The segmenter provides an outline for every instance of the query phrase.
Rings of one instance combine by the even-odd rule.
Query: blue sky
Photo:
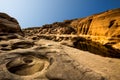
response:
[[[67,19],[71,19],[83,17],[89,16],[89,15],[105,11],[110,9],[119,8],[120,8],[120,0],[0,0],[0,12],[4,12],[9,14],[9,15],[14,17],[18,20],[20,25],[22,28],[31,27],[41,26],[45,24],[50,24],[50,23],[62,21]]]

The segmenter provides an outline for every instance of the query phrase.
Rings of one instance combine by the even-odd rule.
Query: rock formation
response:
[[[120,33],[119,34],[120,28],[120,9],[115,9],[113,10],[109,10],[105,12],[93,15],[85,18],[74,20],[71,24],[71,26],[75,27],[77,30],[78,34],[87,35],[101,36],[114,37],[119,37]]]
[[[25,34],[29,36],[30,35],[34,37],[36,36],[34,35],[37,35],[36,38],[39,38],[40,34],[45,34],[43,35],[49,36],[46,34],[54,34],[55,37],[57,35],[55,34],[62,35],[76,35],[82,37],[91,39],[93,41],[98,42],[104,45],[107,44],[108,44],[115,48],[120,49],[120,42],[119,44],[120,40],[120,32],[119,34],[120,30],[120,9],[114,9],[112,10],[108,10],[108,11],[97,14],[94,14],[94,15],[83,18],[81,18],[70,20],[66,20],[63,22],[59,22],[48,25],[45,25],[39,28],[27,29],[24,30]]]
[[[95,41],[97,41],[104,44],[109,43],[111,43],[111,45],[118,44],[119,44],[120,40],[120,36],[119,38],[120,32],[119,34],[120,30],[120,9],[114,9],[112,10],[108,10],[108,11],[93,15],[85,18],[74,20],[70,25],[74,27],[75,27],[76,31],[77,29],[77,34],[80,35],[87,35],[91,36],[91,39]]]
[[[13,17],[11,21],[11,17],[6,14],[1,13],[0,16],[0,20],[2,25],[0,25],[0,31],[1,29],[0,38],[0,80],[119,80],[120,78],[119,73],[120,75],[120,59],[119,50],[117,50],[108,45],[110,44],[109,43],[102,45],[99,44],[101,43],[93,42],[90,37],[90,36],[86,37],[82,36],[78,36],[78,31],[77,27],[71,25],[79,19],[69,20],[67,20],[62,23],[63,22],[57,23],[55,23],[51,25],[45,25],[44,27],[40,28],[34,28],[24,29],[25,36],[22,35],[24,35],[20,28],[20,27],[17,21],[16,21]],[[80,30],[84,33],[83,34],[87,35],[89,31],[89,29],[86,30],[86,27],[84,30]],[[89,50],[90,48],[90,52],[78,50],[80,49],[75,49],[75,48],[79,48],[77,47]],[[95,49],[96,52],[97,50],[99,55],[93,54],[92,54]],[[87,24],[85,25],[91,25],[92,20],[89,20]],[[65,41],[70,43],[71,44],[65,43],[65,42]],[[50,41],[54,40],[59,42]],[[111,24],[113,25],[114,20]],[[50,40],[45,40],[45,39],[49,39]],[[6,28],[5,32],[4,28]],[[65,44],[65,45],[61,45],[61,44]],[[97,48],[99,47],[100,49]]]
[[[71,57],[72,55],[70,54],[74,54],[77,55],[78,50],[75,50],[71,48],[70,47],[71,51],[76,51],[72,53],[73,52],[68,53],[69,48],[61,45],[57,43],[50,41],[43,40],[35,41],[26,40],[18,39],[13,39],[13,40],[2,42],[0,42],[1,48],[5,48],[3,49],[1,49],[0,62],[0,80],[39,80],[104,80],[102,79],[107,80],[107,76],[100,73],[95,70],[93,70],[89,67],[88,69],[84,64],[78,62],[72,58]],[[83,52],[78,52],[81,54],[86,54]],[[113,78],[117,77],[114,74]],[[4,49],[8,47],[11,49]],[[25,43],[23,44],[18,44],[20,43]],[[116,61],[115,62],[116,64]]]
[[[15,33],[23,35],[23,33],[20,28],[19,24],[16,19],[11,17],[8,15],[4,13],[0,13],[0,34],[10,34]]]

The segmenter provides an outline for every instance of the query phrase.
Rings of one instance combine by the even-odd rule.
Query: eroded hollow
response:
[[[15,43],[12,45],[12,49],[16,49],[20,48],[24,49],[32,47],[34,44],[33,42],[26,41],[22,41],[20,42]]]
[[[111,45],[107,44],[103,45],[99,43],[88,40],[87,40],[84,38],[78,38],[78,41],[77,38],[75,42],[73,42],[74,48],[76,48],[84,51],[88,51],[94,54],[100,55],[106,57],[116,58],[120,58],[120,50],[114,49]]]
[[[7,62],[6,68],[7,66],[8,71],[14,74],[20,75],[21,76],[25,76],[34,74],[38,72],[41,72],[45,70],[45,68],[47,68],[49,64],[48,60],[45,58],[46,59],[42,58],[43,59],[35,57],[30,55],[31,56],[23,56],[16,58],[8,63]]]
[[[28,58],[24,57],[26,58],[23,58],[23,61],[28,64],[33,62],[33,59]]]

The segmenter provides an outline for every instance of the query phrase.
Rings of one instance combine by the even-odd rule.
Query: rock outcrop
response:
[[[115,9],[113,10],[109,10],[105,12],[93,15],[85,18],[74,20],[71,24],[71,26],[75,27],[78,33],[78,34],[85,35],[101,36],[112,37],[119,37],[120,33],[119,34],[120,28],[120,9]]]
[[[0,35],[5,34],[9,34],[16,33],[22,35],[23,35],[23,33],[21,29],[20,28],[19,24],[15,18],[11,17],[5,13],[0,13]]]
[[[25,29],[25,31],[29,30],[33,30],[34,33],[35,29],[37,34],[39,32],[41,34],[69,34],[73,33],[79,35],[79,34],[84,35],[102,36],[111,37],[118,37],[119,39],[120,33],[119,34],[120,28],[120,9],[114,9],[112,10],[108,10],[108,11],[97,14],[94,14],[94,15],[83,18],[81,18],[70,20],[66,20],[63,22],[56,22],[52,24],[45,25],[40,28],[41,27],[37,28]],[[39,31],[36,30],[38,29]],[[26,31],[25,33],[27,33]]]
[[[5,14],[0,14],[0,15],[4,16],[0,18],[6,26],[2,27],[0,27],[1,32],[0,35],[0,80],[119,80],[120,78],[119,73],[120,75],[120,59],[119,50],[114,50],[111,46],[110,48],[109,43],[104,45],[104,47],[103,47],[94,42],[93,48],[92,46],[92,41],[89,36],[86,39],[83,35],[83,37],[79,37],[78,35],[74,35],[72,34],[77,34],[76,29],[74,26],[70,26],[74,20],[70,20],[64,21],[64,25],[63,23],[54,23],[54,26],[50,25],[45,25],[48,27],[25,29],[24,31],[26,35],[24,36],[20,36],[24,34],[23,33],[20,28],[18,23],[15,19],[11,21],[11,17]],[[62,42],[63,40],[67,41],[69,40],[73,41],[72,47],[70,47],[60,44],[64,44],[66,43],[62,43],[51,41],[50,40],[54,40],[53,39],[57,41],[61,41]],[[102,47],[102,50],[95,50],[100,54],[105,54],[105,56],[96,55],[91,53],[94,49],[98,49],[98,47],[100,48]],[[71,48],[76,46],[77,48],[77,46],[84,49],[92,49],[92,51],[88,52],[73,48]],[[46,40],[41,38],[43,37],[49,40]],[[115,51],[119,53],[112,53],[114,54],[111,53]],[[11,32],[13,31],[11,30],[17,30],[15,31]],[[56,32],[51,32],[54,30]],[[6,28],[5,32],[4,28]],[[58,26],[61,25],[62,27]],[[4,22],[5,19],[5,24]],[[63,35],[66,34],[68,35]],[[110,50],[107,49],[109,48]],[[113,56],[115,57],[110,57]]]
[[[50,41],[43,40],[35,41],[29,40],[23,39],[25,40],[19,39],[16,39],[12,40],[3,42],[0,42],[1,48],[2,48],[0,54],[0,80],[8,80],[6,79],[15,80],[104,80],[102,79],[107,80],[107,77],[104,75],[95,71],[90,68],[84,67],[86,66],[81,63],[79,63],[69,56],[73,53],[67,53],[67,48],[57,43]],[[4,49],[8,47],[10,49]],[[20,43],[24,43],[25,44],[20,44]],[[75,55],[77,55],[76,53]]]
[[[22,39],[14,39],[6,41],[1,41],[0,44],[0,80],[119,80],[120,78],[119,73],[120,75],[120,67],[119,69],[120,63],[119,65],[120,61],[119,59],[117,59],[99,56],[91,53],[82,51],[72,48],[62,45],[57,42],[46,40],[41,39],[37,41],[35,40],[29,40],[24,38]]]
[[[45,37],[45,33],[47,37],[49,34],[51,38],[51,34],[55,36],[57,36],[58,42],[59,40],[57,34],[60,35],[75,35],[86,38],[88,39],[88,38],[95,42],[98,42],[102,44],[103,45],[110,45],[115,48],[120,49],[119,47],[120,45],[120,32],[119,34],[120,30],[120,9],[114,9],[112,10],[108,10],[108,11],[97,14],[94,14],[94,15],[83,18],[80,18],[71,20],[67,20],[63,22],[59,22],[48,25],[45,25],[39,28],[35,28],[27,29],[23,30],[25,34],[29,36],[29,35],[34,37],[34,39],[39,39],[39,36],[41,36],[41,34],[44,34]],[[36,34],[36,38],[35,36]]]
[[[120,30],[120,9],[115,9],[111,10],[108,10],[108,11],[93,15],[85,18],[74,20],[70,25],[74,27],[77,31],[77,34],[80,35],[86,35],[90,36],[93,41],[95,41],[99,42],[103,44],[111,43],[111,45],[114,45],[119,44],[120,40],[120,32],[119,34]]]
[[[65,47],[57,43],[51,41],[41,40],[37,40],[25,39],[27,38],[20,36],[23,35],[23,34],[17,21],[6,14],[2,13],[0,15],[1,22],[0,29],[1,30],[0,37],[0,80],[77,80],[83,78],[82,80],[90,80],[88,79],[94,80],[98,80],[107,79],[107,77],[89,68],[85,67],[83,67],[84,65],[77,63],[78,62],[73,60],[75,59],[70,58],[68,54],[63,49]],[[88,72],[89,71],[91,72]],[[75,74],[77,75],[74,75]]]
[[[52,24],[47,24],[42,26],[44,27],[38,27],[28,28],[23,30],[26,35],[31,36],[38,33],[41,34],[74,34],[77,32],[74,30],[75,29],[71,27],[70,24],[72,21],[73,20],[66,20],[63,22],[56,22]]]

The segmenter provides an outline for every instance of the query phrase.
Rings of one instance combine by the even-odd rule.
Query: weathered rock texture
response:
[[[119,43],[120,41],[120,32],[119,34],[120,30],[120,9],[114,9],[112,10],[108,10],[108,11],[93,15],[85,18],[75,20],[71,23],[71,27],[72,26],[77,30],[77,34],[80,35],[86,35],[91,36],[91,39],[95,41],[99,40],[97,41],[104,44],[108,43],[107,42],[111,43],[112,41],[112,44],[117,43]]]
[[[45,25],[40,28],[35,28],[31,28],[32,31],[33,30],[36,29],[36,34],[37,32],[37,29],[40,30],[38,32],[41,34],[68,34],[75,33],[73,34],[77,33],[79,36],[79,34],[84,35],[102,36],[113,37],[120,37],[120,32],[119,34],[120,28],[120,9],[115,9],[111,10],[108,10],[108,11],[97,14],[94,14],[94,15],[83,18],[80,18],[72,20],[66,20],[63,22],[58,22],[51,24]],[[30,29],[25,29],[27,30],[25,31],[29,30],[30,30]],[[75,29],[76,31],[73,30]]]
[[[60,34],[65,35],[78,35],[78,36],[91,39],[92,41],[99,42],[104,45],[104,44],[108,44],[115,48],[120,49],[119,47],[120,45],[120,32],[119,34],[120,30],[120,9],[114,9],[112,10],[108,10],[108,11],[97,14],[94,14],[94,15],[83,18],[80,18],[72,20],[66,20],[63,22],[59,22],[48,25],[44,25],[43,27],[37,28],[25,29],[24,32],[26,35],[26,36],[28,35],[33,36],[34,39],[40,38],[38,37],[42,35],[40,34],[43,34],[47,36],[48,36],[47,33],[48,35],[49,33],[50,37],[52,36],[50,34],[54,34],[55,37],[56,35],[58,40],[58,38],[57,34],[62,35]]]
[[[0,44],[0,80],[119,80],[120,78],[119,73],[120,75],[120,64],[120,60],[118,59],[103,57],[87,52],[82,51],[72,48],[62,45],[57,42],[50,41],[48,40],[44,40],[42,39],[37,41],[25,39],[24,38],[22,39],[14,39],[6,41],[1,41]]]
[[[41,39],[39,38],[46,37],[44,38],[49,39],[56,38],[54,39],[60,41],[64,39],[65,41],[69,39],[70,39],[74,42],[73,45],[78,46],[82,48],[90,49],[92,44],[91,39],[77,36],[77,35],[72,36],[70,35],[59,35],[61,34],[75,34],[77,30],[69,26],[69,27],[67,26],[71,24],[72,20],[69,21],[69,20],[64,23],[55,23],[54,26],[57,25],[56,28],[52,28],[52,26],[48,27],[44,27],[43,29],[39,28],[35,28],[34,30],[30,29],[24,30],[25,31],[27,36],[23,37],[19,35],[23,33],[18,25],[18,21],[17,23],[12,22],[9,24],[14,26],[5,25],[7,26],[5,26],[8,30],[7,29],[4,34],[4,32],[3,25],[0,29],[2,32],[0,35],[0,80],[120,80],[120,60],[118,56],[113,58],[110,58],[111,56],[111,54],[116,56],[117,54],[118,53],[112,54],[113,50],[110,46],[106,45],[102,48],[103,51],[98,50],[100,54],[107,51],[108,52],[103,54],[108,55],[110,55],[110,56],[106,56],[104,57],[99,55],[91,54],[90,52],[82,51],[77,49],[62,45],[57,42],[55,42],[48,40]],[[48,35],[45,34],[48,34],[46,30],[49,30],[49,34],[52,30],[56,31]],[[95,47],[94,48],[97,49],[96,46],[103,47],[94,43]],[[11,29],[18,30],[15,32],[11,32]],[[60,34],[56,36],[54,35],[59,32],[60,29]],[[105,46],[109,47],[111,50],[107,50]],[[67,27],[63,27],[66,23]],[[59,26],[58,28],[58,24],[62,26],[62,28]],[[9,19],[6,20],[6,17],[5,17],[5,21],[8,21]],[[80,43],[84,44],[86,45],[81,45]],[[61,44],[65,44],[64,42]],[[91,52],[94,50],[93,48]],[[4,14],[7,16],[9,15]],[[117,52],[119,52],[118,49]],[[32,34],[27,34],[30,33]]]
[[[34,28],[36,27],[25,29],[24,28],[24,32],[25,34],[30,36],[38,33],[41,34],[74,34],[77,32],[74,30],[75,29],[71,27],[70,24],[72,20],[66,20],[63,22],[56,22],[52,24],[47,24],[42,26],[44,27],[38,27]]]
[[[5,45],[11,49],[7,50],[9,49],[1,49],[0,60],[0,80],[4,80],[8,79],[13,80],[103,80],[101,79],[107,80],[107,77],[89,68],[85,67],[85,65],[80,64],[69,56],[70,53],[66,53],[66,48],[65,50],[64,46],[58,44],[50,41],[41,40],[36,42],[35,41],[25,40],[16,39],[12,40],[3,42],[5,43],[1,42],[1,48],[5,48],[6,47],[2,45]],[[21,41],[21,43],[23,42],[25,44],[19,44]],[[25,49],[25,46],[29,46],[27,47]],[[13,48],[13,44],[15,48]],[[34,42],[34,47],[33,45]],[[28,43],[29,41],[29,45]]]
[[[93,15],[85,18],[74,20],[71,24],[71,26],[75,27],[78,33],[78,34],[87,35],[101,36],[114,37],[119,37],[120,33],[119,34],[120,28],[120,9],[115,9],[113,10],[109,10],[105,12]]]
[[[15,33],[23,35],[23,33],[20,28],[19,24],[15,18],[11,17],[8,15],[4,13],[0,13],[0,35],[3,34],[10,34]]]

